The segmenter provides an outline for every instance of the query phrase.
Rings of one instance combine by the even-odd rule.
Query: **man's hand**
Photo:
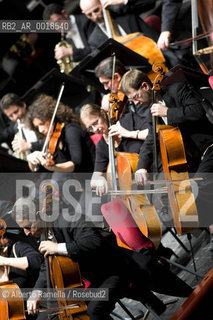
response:
[[[46,257],[48,255],[53,255],[58,253],[58,243],[51,241],[47,240],[49,241],[43,241],[40,243],[39,250],[43,255],[44,253],[44,257]]]
[[[128,2],[125,0],[101,0],[102,7],[105,8],[111,5],[124,5]]]
[[[55,51],[55,59],[58,60],[68,56],[72,56],[73,55],[73,51],[72,48],[68,48],[64,46],[60,46],[62,47],[56,47],[54,53]]]
[[[140,169],[136,171],[135,174],[135,180],[138,185],[146,185],[148,180],[148,173],[146,169]]]
[[[31,149],[31,144],[25,140],[23,139],[15,139],[12,141],[12,145],[13,151],[14,151],[18,153],[24,152]]]
[[[165,106],[159,103],[154,103],[151,108],[151,112],[153,116],[167,117],[167,113],[168,107]]]
[[[31,294],[31,295],[27,301],[27,308],[28,314],[32,314],[33,315],[38,313],[38,309],[41,301],[41,294],[42,292],[38,290],[33,290]]]
[[[162,31],[160,35],[157,42],[157,46],[160,50],[164,50],[168,48],[169,46],[170,41],[171,37],[171,32],[169,31]]]

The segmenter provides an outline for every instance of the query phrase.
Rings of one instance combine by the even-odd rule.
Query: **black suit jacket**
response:
[[[143,35],[152,39],[155,41],[157,41],[158,36],[156,32],[147,25],[143,20],[136,16],[131,14],[125,14],[127,15],[116,16],[112,16],[115,20],[123,29],[127,34],[138,32],[144,33],[143,34]],[[101,44],[107,40],[107,37],[97,24],[96,24],[93,29],[89,36],[88,40],[89,46],[90,44],[91,49],[94,49],[101,45]]]
[[[76,62],[80,61],[86,56],[90,53],[91,50],[88,44],[87,40],[89,35],[92,31],[94,27],[94,25],[89,19],[88,20],[84,14],[77,14],[79,15],[75,15],[76,23],[77,26],[80,33],[81,39],[85,47],[85,48],[82,49],[76,48],[75,43],[71,40],[73,39],[67,39],[67,42],[71,44],[73,49],[73,58]]]
[[[195,170],[200,162],[202,154],[206,146],[213,142],[213,126],[207,119],[205,111],[202,106],[199,99],[194,95],[188,83],[184,81],[181,81],[162,88],[161,92],[163,100],[168,108],[167,116],[168,124],[174,126],[178,126],[182,134],[185,146],[186,146],[186,153],[188,153],[188,161],[192,161],[191,166],[191,171]],[[153,158],[153,128],[151,125],[151,112],[150,115],[150,124],[151,128],[147,137],[141,148],[139,156],[139,160],[137,169],[146,168],[144,169],[150,170]]]

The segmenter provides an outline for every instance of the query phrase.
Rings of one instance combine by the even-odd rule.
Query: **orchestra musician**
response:
[[[52,130],[52,134],[54,134],[54,128],[57,123],[64,124],[59,138],[58,139],[56,149],[53,153],[54,164],[50,164],[46,158],[48,151],[46,152],[36,151],[28,156],[29,165],[32,171],[37,165],[41,165],[50,172],[56,173],[55,177],[56,181],[58,178],[63,176],[63,173],[84,172],[84,173],[93,171],[93,158],[94,146],[87,132],[82,129],[78,116],[74,114],[71,108],[60,102],[56,114]],[[52,117],[55,108],[56,102],[52,97],[44,94],[41,94],[32,104],[29,108],[28,117],[28,122],[30,127],[37,132],[40,133],[43,138],[47,135]]]
[[[2,111],[8,118],[11,122],[11,124],[1,132],[0,137],[0,142],[6,142],[10,147],[10,144],[17,157],[20,157],[20,154],[28,152],[32,152],[32,151],[41,149],[41,141],[37,137],[34,131],[28,128],[25,123],[27,112],[27,106],[25,102],[18,95],[14,93],[7,93],[1,98],[0,105]],[[22,134],[23,135],[19,135],[19,126]],[[20,125],[18,125],[17,120],[20,120]],[[26,155],[23,159],[26,160]]]
[[[87,43],[88,34],[90,30],[92,30],[93,26],[89,20],[82,14],[75,14],[69,15],[66,11],[60,4],[56,3],[51,3],[46,6],[43,12],[43,20],[50,22],[58,23],[60,22],[66,24],[66,22],[69,22],[69,31],[66,26],[65,31],[65,38],[67,42],[72,46],[70,47],[66,46],[62,44],[61,46],[56,46],[55,51],[55,59],[58,60],[65,58],[63,57],[71,56],[75,62],[81,61],[85,57],[90,53],[90,49]]]
[[[212,125],[208,120],[205,112],[199,99],[194,94],[188,82],[186,81],[173,80],[171,84],[167,85],[164,79],[161,83],[161,88],[156,101],[152,106],[152,83],[147,79],[146,74],[136,69],[132,69],[125,74],[121,81],[121,91],[127,95],[135,104],[141,104],[145,106],[151,106],[150,111],[150,129],[146,139],[140,150],[138,166],[135,175],[137,183],[142,184],[146,184],[153,160],[153,135],[151,115],[158,117],[159,123],[178,126],[181,132],[183,139],[188,163],[190,166],[188,170],[195,173],[201,160],[202,154],[206,147],[211,144],[213,140],[212,132]],[[161,164],[159,160],[159,170]]]
[[[160,292],[171,295],[184,296],[188,296],[193,289],[162,265],[157,262],[155,258],[141,254],[141,253],[114,246],[103,238],[98,232],[96,228],[88,227],[86,223],[81,219],[76,219],[72,222],[66,221],[65,216],[61,215],[51,223],[51,229],[57,242],[48,240],[40,242],[39,251],[46,256],[57,254],[67,256],[79,264],[81,274],[83,278],[90,282],[92,288],[108,289],[108,301],[100,301],[92,300],[88,302],[88,314],[91,320],[106,320],[111,319],[110,314],[114,308],[115,304],[118,299],[126,296],[147,303],[160,315],[165,309],[165,305],[149,290]],[[38,199],[27,197],[29,198],[20,198],[15,202],[12,213],[15,220],[24,231],[27,236],[38,235],[42,233],[42,223],[41,210],[39,206]],[[46,280],[45,268],[41,268],[40,274],[34,289],[34,299],[29,299],[27,303],[28,313],[33,314],[37,314],[41,296],[38,292],[45,287],[45,278]],[[73,215],[73,212],[68,212]],[[37,296],[35,291],[37,289]]]
[[[113,80],[112,81],[113,66],[114,62],[113,61],[114,57],[108,57],[100,62],[96,67],[94,71],[96,76],[99,80],[100,83],[103,84],[105,90],[111,90],[112,93],[119,94],[120,83],[123,75],[125,74],[127,70],[123,64],[120,60],[116,59],[115,63]],[[143,119],[147,117],[149,112],[148,108],[145,107],[141,105],[134,105],[134,103],[128,100],[125,102],[123,114],[124,113],[130,111],[135,113],[143,118]],[[108,112],[109,106],[109,100],[110,94],[107,94],[103,96],[101,103],[101,108]],[[125,96],[122,98],[125,99]]]
[[[86,15],[86,17],[95,23],[95,27],[89,35],[87,40],[92,50],[96,48],[108,38],[104,21],[102,10],[102,3],[98,0],[87,1],[87,0],[80,0],[80,6],[82,13]],[[125,35],[131,33],[138,32],[142,32],[146,36],[157,42],[157,33],[151,28],[141,19],[137,16],[132,14],[126,14],[124,15],[115,15],[114,19],[116,26],[116,31],[118,27],[118,35]]]
[[[80,112],[80,116],[82,121],[89,132],[103,134],[102,138],[96,146],[96,152],[95,165],[93,175],[91,180],[91,184],[92,188],[96,189],[96,193],[101,196],[106,193],[108,189],[106,180],[104,176],[106,172],[109,161],[108,142],[108,134],[114,137],[115,148],[117,151],[121,151],[133,153],[139,153],[140,148],[146,138],[148,131],[148,126],[147,122],[140,117],[136,113],[129,112],[123,115],[116,124],[113,125],[109,128],[106,112],[97,105],[93,104],[89,104],[82,106]]]
[[[43,256],[28,243],[20,240],[13,244],[11,249],[11,253],[9,257],[0,256],[0,266],[9,267],[9,279],[16,283],[20,288],[32,288],[34,285],[38,277],[41,265],[43,261]]]

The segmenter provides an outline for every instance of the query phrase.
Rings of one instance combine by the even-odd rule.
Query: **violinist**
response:
[[[140,117],[133,113],[127,113],[120,118],[120,120],[109,128],[107,116],[104,110],[101,110],[99,106],[94,104],[87,104],[82,107],[80,111],[80,116],[82,121],[89,132],[98,133],[103,134],[102,139],[98,143],[96,147],[96,155],[94,172],[92,177],[91,184],[92,188],[96,189],[97,194],[102,195],[107,192],[107,182],[104,177],[104,173],[106,173],[107,167],[109,161],[108,142],[108,135],[113,136],[116,150],[121,151],[133,153],[138,153],[148,133],[148,127],[147,122]]]
[[[75,115],[72,109],[60,102],[55,118],[53,127],[51,128],[54,141],[54,133],[56,123],[64,124],[60,135],[57,141],[55,150],[48,150],[46,154],[38,151],[33,153],[28,156],[29,165],[32,171],[36,165],[42,165],[47,170],[51,172],[57,173],[88,172],[92,172],[93,168],[93,156],[94,146],[87,132],[84,131],[81,126],[77,115]],[[40,134],[44,139],[47,134],[55,107],[56,101],[50,96],[42,94],[35,100],[29,108],[28,117],[28,122],[31,128]],[[49,151],[52,155],[54,162],[53,164],[49,164],[46,157]],[[51,139],[50,137],[49,146],[51,145]],[[55,175],[55,177],[63,175]]]
[[[195,95],[189,83],[185,80],[181,81],[176,79],[173,79],[172,83],[166,83],[166,77],[161,83],[161,90],[156,98],[156,102],[152,105],[152,84],[147,79],[146,74],[136,69],[132,69],[123,76],[121,83],[121,91],[127,95],[135,104],[141,104],[145,106],[151,106],[150,111],[150,129],[147,137],[140,150],[138,166],[135,175],[137,183],[142,184],[146,184],[149,173],[152,169],[153,153],[153,132],[151,115],[158,117],[160,123],[174,126],[178,126],[182,134],[190,172],[195,172],[201,160],[201,157],[206,145],[210,145],[213,140],[212,124],[207,119],[206,114],[199,99]],[[160,171],[161,162],[158,161]],[[158,159],[160,161],[160,152]]]
[[[41,149],[41,141],[39,141],[34,131],[28,128],[25,123],[27,112],[27,106],[25,102],[17,94],[13,93],[6,93],[1,99],[0,106],[2,111],[8,118],[11,122],[11,124],[1,132],[0,137],[0,142],[6,142],[13,150],[19,158],[19,154]],[[22,137],[18,135],[18,125],[17,120],[21,121],[20,122],[20,129],[22,133]]]
[[[165,306],[149,289],[160,292],[172,295],[183,296],[188,296],[192,290],[189,286],[166,268],[156,262],[156,260],[150,257],[149,258],[136,252],[115,246],[106,241],[98,232],[97,229],[89,227],[80,219],[74,222],[66,221],[62,214],[59,218],[51,223],[52,230],[57,241],[56,243],[48,240],[40,243],[39,250],[42,254],[49,255],[58,254],[68,256],[74,261],[79,263],[81,275],[90,282],[92,288],[104,288],[108,289],[109,296],[107,301],[99,301],[93,300],[89,301],[87,310],[90,320],[106,320],[111,319],[110,314],[114,308],[116,302],[119,298],[126,297],[141,301],[146,301],[159,315],[165,310]],[[29,236],[39,232],[42,222],[40,208],[36,199],[29,198],[19,198],[15,203],[13,209],[13,217],[26,234],[26,225],[30,231]],[[27,304],[29,313],[33,314],[37,313],[41,295],[37,294],[37,299],[31,300],[29,299]],[[33,290],[45,288],[46,273],[44,273],[45,269],[42,268],[37,283]],[[138,257],[138,263],[133,257]],[[128,287],[131,281],[132,286]]]

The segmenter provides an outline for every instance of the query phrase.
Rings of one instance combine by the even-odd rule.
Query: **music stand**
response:
[[[121,61],[125,66],[127,70],[131,68],[136,68],[146,73],[150,71],[152,68],[147,59],[121,44],[113,39],[110,38],[104,42],[104,43],[89,54],[72,70],[70,74],[81,79],[81,81],[88,85],[92,85],[96,89],[101,92],[106,93],[106,92],[96,76],[95,77],[94,70],[95,68],[102,60],[115,54],[117,59]]]
[[[88,92],[84,84],[81,80],[73,75],[68,75],[61,73],[58,69],[54,68],[47,73],[28,90],[22,97],[22,98],[29,106],[39,94],[46,94],[51,96],[56,99],[62,82],[66,83],[65,84],[65,89],[61,99],[62,102],[67,105],[74,109],[80,105],[84,104],[86,100],[87,101],[92,99],[90,91]]]

